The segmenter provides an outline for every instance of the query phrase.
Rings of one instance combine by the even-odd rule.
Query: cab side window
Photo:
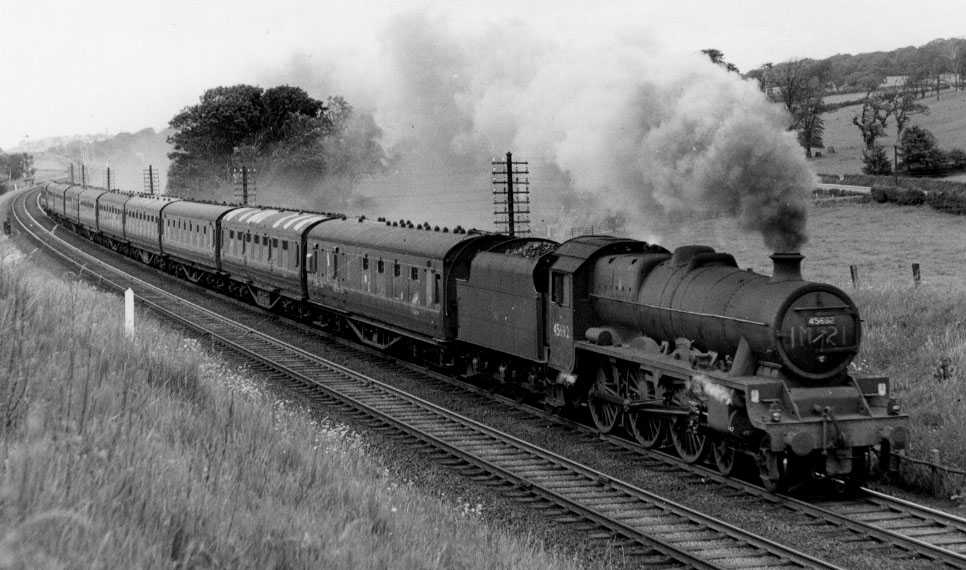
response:
[[[564,305],[565,303],[564,274],[560,272],[552,272],[551,281],[551,299],[553,303],[560,305]]]

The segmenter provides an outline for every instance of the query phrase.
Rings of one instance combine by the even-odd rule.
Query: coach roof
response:
[[[380,251],[415,255],[432,258],[442,259],[456,246],[462,243],[478,239],[480,234],[453,233],[407,228],[392,227],[378,222],[359,221],[354,219],[344,220],[338,219],[317,225],[309,233],[309,238],[374,249]]]
[[[296,211],[246,207],[229,212],[223,219],[223,223],[236,224],[244,224],[253,230],[268,233],[278,233],[282,232],[300,234],[308,227],[313,224],[330,219],[332,216],[315,213],[305,213]]]
[[[194,201],[179,201],[164,209],[164,216],[179,216],[213,221],[228,212],[238,207],[224,205],[192,202]]]

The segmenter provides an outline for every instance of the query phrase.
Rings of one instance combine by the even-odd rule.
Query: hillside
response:
[[[826,147],[821,158],[815,158],[812,162],[816,172],[834,174],[860,173],[862,169],[862,142],[858,128],[852,122],[852,118],[861,112],[861,106],[850,106],[824,114],[825,124],[824,142]],[[917,101],[929,107],[929,115],[914,115],[908,126],[918,125],[932,132],[935,136],[940,147],[944,149],[959,148],[966,149],[966,91],[947,89],[941,93],[941,98],[937,101],[934,95]],[[895,121],[890,117],[886,131],[888,136],[879,139],[880,143],[889,151],[890,162],[892,158],[892,148],[895,143]],[[951,179],[966,179],[966,175],[961,174]],[[835,152],[830,152],[833,147]]]
[[[822,70],[831,91],[843,93],[865,91],[870,85],[877,85],[889,76],[909,75],[923,79],[943,73],[954,73],[962,75],[966,72],[966,38],[950,38],[933,40],[921,46],[906,46],[886,52],[882,51],[853,54],[839,54],[820,60],[803,58]],[[745,76],[758,78],[767,73],[769,67],[778,74],[790,62],[781,62],[773,64],[768,64],[748,72]]]

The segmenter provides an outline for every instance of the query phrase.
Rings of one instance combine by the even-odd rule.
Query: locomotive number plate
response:
[[[811,327],[824,326],[833,326],[837,323],[834,316],[813,316],[808,319],[807,325]]]

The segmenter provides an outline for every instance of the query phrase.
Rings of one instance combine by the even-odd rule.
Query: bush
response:
[[[950,167],[956,169],[966,169],[966,151],[958,148],[953,148],[946,153],[946,160]]]
[[[882,175],[892,173],[892,166],[886,154],[884,147],[876,144],[871,151],[867,150],[863,151],[863,173],[873,175]]]
[[[892,186],[873,186],[871,191],[872,199],[879,203],[894,203],[898,205],[922,205],[926,200],[926,193],[917,189]]]
[[[950,191],[937,191],[926,194],[926,203],[937,210],[952,214],[962,215],[966,215],[966,193]]]

